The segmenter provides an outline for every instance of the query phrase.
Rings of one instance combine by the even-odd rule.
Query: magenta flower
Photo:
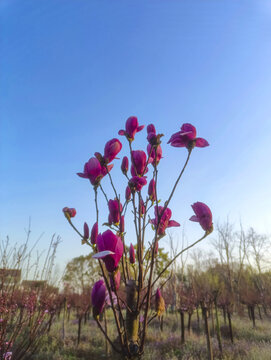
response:
[[[155,181],[156,180],[152,179],[149,184],[148,191],[149,198],[150,198],[152,202],[156,201],[156,196]]]
[[[118,271],[112,274],[111,273],[110,279],[110,283],[112,291],[118,290],[120,286],[121,276],[121,274],[119,270]],[[115,285],[114,287],[114,283],[115,281]],[[114,278],[114,282],[113,280]]]
[[[151,220],[150,219],[150,223],[157,227],[158,224],[158,227],[157,234],[159,235],[163,235],[165,234],[165,230],[169,227],[179,227],[180,225],[179,223],[173,220],[170,220],[172,213],[170,209],[168,207],[164,212],[164,208],[161,206],[158,207],[158,209],[156,205],[155,210],[155,218]],[[163,212],[162,218],[160,220],[159,226],[158,223],[158,216],[160,217]]]
[[[129,183],[128,184],[131,190],[131,192],[140,191],[144,185],[145,186],[147,183],[147,181],[145,177],[143,177],[133,176],[129,181]]]
[[[93,226],[91,232],[91,243],[92,245],[96,244],[98,235],[98,223],[96,222]]]
[[[115,199],[116,200],[109,200],[108,205],[110,214],[109,215],[110,219],[109,223],[111,223],[118,224],[120,220],[120,213],[122,210],[122,204],[118,202],[120,201]]]
[[[76,213],[76,209],[74,208],[64,207],[63,210],[62,210],[68,220],[72,217],[75,217]]]
[[[100,161],[97,158],[93,157],[89,159],[89,160],[84,166],[84,172],[82,173],[77,173],[78,176],[89,179],[90,181],[93,186],[98,186],[101,180],[107,173],[107,168],[109,173],[114,165],[110,165],[106,167],[101,165]]]
[[[205,147],[209,145],[209,144],[205,139],[201,138],[196,138],[196,128],[192,125],[188,123],[182,125],[181,129],[182,130],[178,132],[173,134],[168,142],[169,143],[174,147],[185,147],[188,149],[192,149],[194,146],[199,147]]]
[[[126,175],[129,167],[129,161],[127,156],[124,156],[122,161],[121,168],[122,171],[124,175]]]
[[[193,210],[194,210],[195,215],[193,215],[190,219],[190,220],[195,222],[199,222],[201,226],[206,232],[210,233],[213,231],[212,214],[212,213],[209,207],[205,204],[201,202],[197,202],[192,205],[191,205]]]
[[[129,186],[127,186],[126,189],[125,193],[125,197],[126,201],[129,201],[131,198],[131,190]]]
[[[147,152],[150,158],[149,157],[149,162],[153,164],[154,166],[154,164],[158,165],[162,157],[162,149],[160,145],[159,144],[156,148],[156,156],[155,153],[155,148],[148,144],[147,148]]]
[[[161,144],[161,140],[159,139],[164,135],[162,134],[158,134],[157,136],[155,126],[152,124],[151,124],[147,126],[147,132],[148,134],[147,139],[150,145],[154,147],[156,147]]]
[[[138,125],[138,121],[137,117],[133,116],[132,116],[128,118],[125,125],[125,130],[119,130],[118,134],[126,136],[126,137],[129,141],[133,141],[134,139],[135,134],[140,131],[144,128],[144,125],[140,126]]]
[[[129,259],[131,264],[134,264],[135,262],[135,251],[133,246],[131,242],[129,250]]]
[[[111,230],[108,230],[103,233],[98,235],[97,241],[97,245],[99,253],[98,253],[92,256],[95,258],[102,258],[108,271],[108,272],[112,272],[116,270],[123,253],[123,244],[120,237],[114,234]]]
[[[107,164],[114,160],[120,151],[122,147],[122,145],[120,141],[118,139],[114,138],[106,143],[104,150],[104,160],[106,164]]]
[[[143,176],[148,170],[147,166],[146,168],[147,162],[147,157],[144,151],[140,150],[136,150],[138,151],[132,151],[132,158],[131,162],[132,162],[131,168],[131,172],[132,176]]]
[[[84,239],[86,239],[86,241],[89,237],[89,228],[87,223],[85,221],[84,226]]]
[[[92,289],[91,296],[92,303],[93,309],[93,316],[96,317],[102,312],[105,304],[106,291],[106,287],[103,280],[98,280],[94,285]]]

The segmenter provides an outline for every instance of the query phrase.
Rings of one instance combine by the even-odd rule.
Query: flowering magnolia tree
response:
[[[127,187],[121,191],[122,197],[117,190],[111,175],[112,163],[122,149],[122,144],[116,137],[106,143],[103,155],[97,152],[85,164],[83,172],[77,174],[82,178],[88,179],[93,187],[95,200],[96,214],[96,220],[90,232],[86,222],[83,227],[83,234],[72,224],[72,219],[76,214],[76,209],[65,207],[63,211],[68,221],[81,238],[82,244],[86,244],[91,247],[94,253],[93,257],[99,262],[102,278],[93,285],[92,296],[93,315],[100,329],[114,350],[129,359],[139,357],[143,354],[148,325],[156,316],[160,317],[165,309],[165,305],[161,290],[163,284],[158,285],[163,275],[182,252],[187,250],[202,240],[213,231],[212,214],[208,206],[201,202],[197,202],[192,205],[194,215],[189,219],[199,223],[204,231],[203,236],[171,259],[158,274],[154,270],[160,241],[165,235],[167,228],[181,226],[178,222],[171,219],[172,213],[169,206],[178,184],[189,161],[192,151],[196,147],[202,148],[209,145],[205,139],[196,137],[196,128],[190,124],[183,124],[180,131],[173,134],[167,143],[174,147],[184,148],[188,151],[185,163],[167,199],[161,207],[158,190],[158,169],[162,154],[161,142],[162,134],[157,134],[154,124],[147,125],[147,154],[142,150],[133,150],[133,144],[136,134],[142,130],[144,126],[139,126],[137,117],[132,116],[126,121],[125,130],[120,130],[119,135],[124,136],[128,142],[129,150],[129,156],[124,156],[121,165],[121,170],[127,181]],[[99,318],[105,307],[106,299],[108,299],[113,312],[118,337],[115,339],[110,339]],[[136,244],[128,244],[124,226],[127,207],[131,207],[136,237]],[[98,202],[98,191],[100,191],[108,206],[108,222],[102,225],[109,227],[105,232],[99,232],[100,224]],[[114,199],[109,199],[102,186],[103,177],[108,177],[114,193]],[[153,239],[147,242],[145,238],[146,230],[149,225],[153,231]],[[151,305],[153,297],[155,306],[154,312]],[[154,211],[153,219],[149,214]],[[130,174],[129,171],[129,161],[130,157]]]

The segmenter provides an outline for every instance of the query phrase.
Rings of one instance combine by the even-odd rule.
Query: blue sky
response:
[[[32,219],[33,239],[45,231],[39,246],[45,249],[53,232],[62,236],[57,261],[62,264],[73,257],[87,252],[66,222],[61,211],[64,206],[76,207],[78,214],[74,222],[81,228],[85,220],[92,226],[95,214],[92,189],[87,181],[75,176],[95,151],[102,151],[106,141],[116,136],[130,115],[137,115],[140,124],[154,123],[158,131],[165,134],[163,147],[164,155],[160,170],[160,197],[165,200],[185,158],[186,150],[173,148],[165,144],[172,133],[178,131],[182,123],[188,122],[197,126],[198,134],[209,141],[210,147],[203,149],[195,149],[187,171],[171,205],[174,219],[185,225],[189,241],[195,240],[202,230],[196,224],[186,221],[193,214],[189,205],[196,201],[206,202],[213,211],[214,221],[223,221],[228,215],[237,225],[241,218],[245,226],[253,226],[258,232],[270,232],[271,124],[271,6],[268,1],[190,0],[141,0],[88,0],[1,0],[0,5],[1,20],[0,93],[0,169],[1,177],[0,200],[0,235],[2,239],[8,234],[12,241],[22,241],[30,215]],[[111,174],[122,192],[126,182],[120,177],[119,168],[120,162],[115,161],[115,167]],[[146,148],[146,130],[137,135],[134,149]],[[100,197],[101,210],[106,221],[107,213]],[[127,147],[123,138],[124,146],[120,156],[125,154]],[[132,232],[128,241],[135,241]]]

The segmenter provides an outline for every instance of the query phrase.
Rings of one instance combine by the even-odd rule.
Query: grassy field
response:
[[[82,326],[81,341],[77,347],[77,333],[78,323],[76,319],[72,319],[66,323],[65,330],[65,337],[63,340],[63,335],[62,318],[55,322],[50,334],[44,338],[38,352],[31,357],[31,360],[47,360],[104,359],[118,360],[118,356],[111,353],[106,356],[105,345],[105,341],[93,318]],[[148,360],[152,359],[159,360],[175,360],[179,359],[192,360],[201,360],[207,359],[206,339],[203,330],[203,323],[197,323],[195,314],[192,323],[192,329],[190,335],[187,331],[185,344],[181,345],[180,322],[180,317],[176,314],[168,314],[164,315],[164,327],[163,332],[160,331],[157,319],[150,325],[145,352],[143,359]],[[261,360],[271,360],[271,319],[256,320],[256,328],[253,328],[251,322],[247,317],[241,318],[236,315],[233,318],[234,344],[231,344],[227,325],[223,325],[223,320],[221,317],[221,331],[223,339],[223,355],[220,354],[215,334],[212,338],[213,351],[215,359],[236,360],[240,359]],[[110,311],[108,311],[108,329],[110,338],[114,338],[115,331],[110,316]],[[210,320],[210,328],[212,334],[212,325]]]

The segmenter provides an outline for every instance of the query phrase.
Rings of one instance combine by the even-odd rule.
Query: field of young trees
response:
[[[164,273],[160,280],[159,286],[165,307],[154,296],[151,300],[149,326],[143,359],[270,359],[271,344],[270,340],[271,324],[271,273],[268,269],[268,259],[266,255],[270,240],[267,236],[258,234],[251,228],[246,231],[241,228],[236,230],[228,221],[217,226],[211,242],[210,253],[205,253],[195,250],[185,254]],[[26,245],[15,249],[7,242],[2,243],[0,328],[1,358],[6,359],[118,359],[120,355],[116,354],[93,318],[93,309],[91,299],[91,291],[99,273],[97,261],[91,255],[75,258],[67,264],[60,287],[57,287],[53,276],[54,268],[54,258],[59,240],[53,238],[44,265],[43,274],[36,269],[35,280],[21,280],[21,270],[25,273],[31,265],[33,269],[37,264],[29,259],[30,253]],[[109,297],[98,321],[110,339],[116,338],[113,313]],[[155,273],[158,274],[177,251],[174,236],[170,232],[169,237],[170,252],[160,248],[155,267]],[[125,300],[125,289],[121,286],[117,291],[120,298]],[[4,266],[12,263],[14,268],[3,271]],[[143,326],[143,312],[141,313],[139,328]],[[120,306],[125,309],[125,304]]]

